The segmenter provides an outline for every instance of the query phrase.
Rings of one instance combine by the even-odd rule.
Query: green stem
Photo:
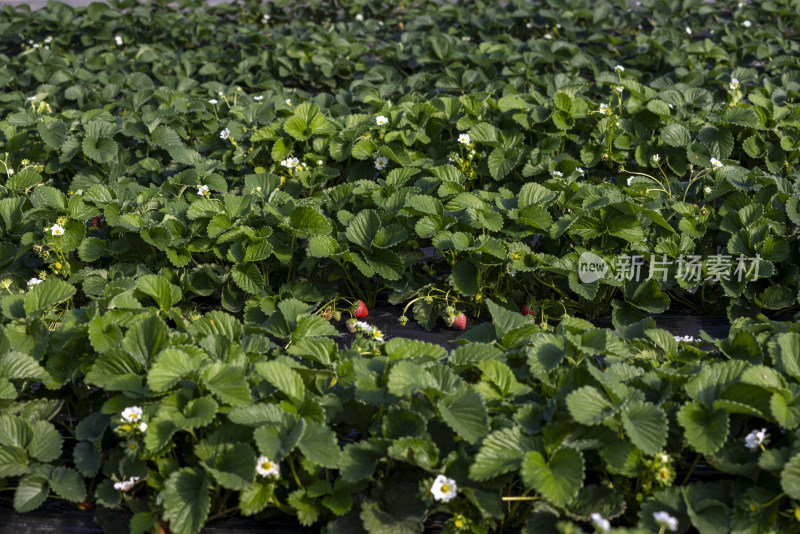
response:
[[[687,474],[681,484],[681,486],[685,486],[687,483],[699,461],[700,458],[700,454],[697,454]]]

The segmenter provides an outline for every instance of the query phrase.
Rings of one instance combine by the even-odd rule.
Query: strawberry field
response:
[[[195,534],[208,524],[246,516],[256,526],[277,518],[330,534],[658,532],[761,533],[800,532],[800,8],[792,0],[708,3],[698,0],[487,2],[240,1],[211,7],[199,1],[116,1],[77,9],[55,1],[39,11],[3,5],[0,14],[0,500],[31,516],[56,499],[88,514],[108,532]],[[723,318],[728,335],[690,335],[664,328],[663,313]],[[375,325],[376,309],[393,315],[393,331]]]

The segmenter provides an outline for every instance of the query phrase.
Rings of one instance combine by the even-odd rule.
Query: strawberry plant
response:
[[[800,516],[797,452],[800,282],[797,10],[789,0],[762,2],[647,0],[606,6],[587,0],[456,4],[433,1],[364,4],[350,0],[203,5],[115,0],[81,9],[55,3],[37,11],[4,5],[0,13],[0,492],[20,513],[36,510],[53,496],[91,511],[108,532],[120,532],[117,511],[129,518],[124,530],[194,534],[220,517],[285,515],[332,532],[419,532],[441,518],[445,532],[616,530],[623,532],[793,532]],[[660,312],[724,315],[732,328],[726,338],[681,336],[658,327]],[[394,336],[372,322],[386,304],[400,307],[400,323],[462,331],[453,347]],[[595,318],[607,318],[614,328],[596,328]]]

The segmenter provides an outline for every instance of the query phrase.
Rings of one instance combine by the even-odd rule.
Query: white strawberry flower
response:
[[[28,280],[27,285],[29,287],[36,285],[37,285],[43,282],[44,281],[38,278],[30,278],[32,279]]]
[[[364,21],[364,17],[362,13],[358,13],[355,17],[356,20],[360,22],[362,22]]]
[[[706,186],[704,189],[704,191],[706,194],[710,194],[712,192],[712,188],[710,186]]]
[[[48,44],[52,42],[53,38],[52,36],[48,36],[44,39],[44,43]]]
[[[387,117],[381,115],[377,117],[376,118],[376,124],[380,126],[388,124],[389,121]]]
[[[7,172],[8,176],[12,176],[14,174],[14,170],[10,168],[7,168]]]
[[[138,426],[138,430],[143,433],[147,431],[148,426],[147,423],[143,422],[141,422]]]
[[[597,513],[592,513],[590,517],[591,517],[591,521],[594,527],[602,532],[606,532],[610,530],[610,521],[602,516],[601,514]]]
[[[692,31],[690,27],[686,27],[685,30],[687,34],[688,35],[692,35]]]
[[[458,136],[458,142],[462,144],[469,145],[470,141],[470,137],[468,134],[464,133]]]
[[[746,19],[743,23],[744,27],[747,28],[751,27],[752,24],[751,21],[747,20]]]
[[[717,168],[723,167],[723,163],[717,159],[712,157],[710,161],[711,165]]]
[[[443,475],[438,475],[431,486],[430,491],[435,500],[447,503],[455,497],[457,493],[457,486],[456,481]]]
[[[209,99],[208,102],[213,105],[216,105],[218,102],[218,100],[216,99]]]
[[[132,478],[119,482],[114,483],[114,489],[126,492],[133,488],[134,486],[140,479],[139,477],[130,477]]]
[[[371,333],[374,329],[375,328],[371,325],[363,321],[357,321],[356,323],[356,327],[361,330]]]
[[[198,186],[198,190],[197,195],[200,196],[205,196],[209,191],[209,187],[206,185],[200,185],[202,186]]]
[[[263,95],[258,95],[253,97],[255,101],[260,101],[264,99]]]
[[[127,408],[122,411],[121,416],[123,421],[129,423],[135,423],[141,420],[143,415],[143,411],[141,407],[137,406],[132,406]]]
[[[653,518],[656,523],[659,527],[663,527],[673,532],[677,531],[678,527],[678,520],[665,511],[653,513]]]
[[[229,138],[230,132],[228,128],[224,128],[220,133],[220,138],[224,140]]]
[[[32,97],[27,97],[27,101],[31,101],[31,102],[36,100],[36,96],[30,96]]]
[[[122,46],[123,44],[123,40],[121,36],[117,35],[114,39],[117,46]]]
[[[278,463],[270,461],[268,457],[261,455],[257,460],[256,471],[259,475],[263,477],[267,477],[271,476],[278,477],[280,474],[280,466]]]
[[[264,14],[262,17],[262,23],[264,24],[268,23],[271,18],[272,17],[268,14]]]
[[[602,102],[599,106],[599,111],[604,114],[609,115],[611,114],[611,111],[607,104],[603,103]]]
[[[766,437],[766,428],[762,428],[759,432],[755,430],[748,434],[745,439],[745,443],[746,447],[750,449],[754,449],[763,443]]]
[[[324,164],[323,161],[324,160],[317,160],[317,164],[318,166],[322,166]]]
[[[291,157],[286,159],[285,159],[280,162],[281,165],[287,168],[293,168],[299,165],[299,160],[300,159]]]
[[[58,224],[54,224],[53,226],[49,228],[51,235],[56,236],[63,236],[65,232],[65,230],[62,226]]]
[[[675,341],[678,342],[682,342],[691,343],[695,341],[695,337],[687,335],[685,336],[674,336]]]
[[[577,172],[581,175],[582,175],[586,172],[580,167],[577,167],[575,170],[575,172]]]
[[[563,177],[563,173],[559,171],[555,170],[557,171],[553,171],[553,176],[558,177]]]
[[[614,68],[615,72],[624,72],[625,70],[625,68],[621,65],[617,64],[619,65],[614,66],[616,67]]]
[[[552,39],[552,35],[548,33],[547,33],[543,35],[544,39],[550,40]]]
[[[627,185],[630,186],[634,177],[632,176],[631,176],[627,178]]]
[[[387,166],[388,162],[389,161],[387,157],[383,156],[379,156],[375,158],[375,162],[374,163],[377,170],[381,170],[385,168]]]
[[[287,106],[291,106],[292,104],[292,103],[291,99],[286,99],[285,102]]]
[[[526,28],[531,29],[532,27],[532,23],[528,22],[527,24],[526,22]]]

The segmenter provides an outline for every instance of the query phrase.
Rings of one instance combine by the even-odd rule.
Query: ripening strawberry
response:
[[[368,309],[363,301],[358,301],[355,309],[353,313],[357,318],[362,319],[368,316]]]
[[[331,318],[333,315],[333,311],[331,308],[327,308],[323,311],[322,316],[323,318],[327,320],[331,319]]]
[[[92,223],[94,227],[98,227],[99,225],[99,221],[97,217],[93,217],[92,222]]]
[[[467,319],[464,313],[460,313],[455,319],[451,327],[458,330],[465,330],[466,326]]]

